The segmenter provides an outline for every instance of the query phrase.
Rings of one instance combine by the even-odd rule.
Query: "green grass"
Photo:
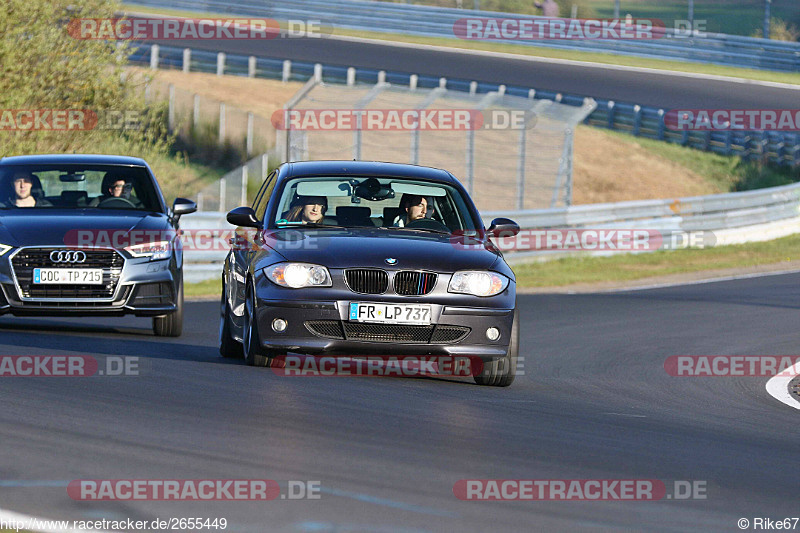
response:
[[[800,85],[800,73],[766,71],[708,64],[640,58],[614,54],[582,52],[569,50],[561,50],[523,45],[469,41],[452,38],[418,37],[408,35],[348,30],[336,28],[333,34],[338,35],[428,45],[443,46],[471,50],[481,50],[516,54],[536,57],[582,61],[596,63],[667,70],[681,72],[705,74]],[[220,16],[219,14],[163,9],[149,9],[144,7],[122,4],[126,11],[189,17],[208,15]],[[466,5],[471,0],[464,0]]]
[[[717,188],[724,191],[739,191],[784,185],[798,181],[800,177],[795,169],[762,164],[758,162],[744,162],[738,157],[727,156],[648,138],[635,137],[627,133],[608,130],[603,131],[608,135],[626,142],[636,143],[654,155],[667,159],[700,175]]]
[[[195,283],[184,283],[184,295],[186,299],[197,298],[201,298],[214,296],[219,297],[221,290],[221,281],[220,277],[214,277],[216,278]],[[220,266],[220,276],[222,270]]]
[[[560,287],[581,283],[618,282],[632,281],[651,277],[721,269],[750,267],[792,261],[800,259],[800,234],[770,241],[715,247],[703,249],[690,249],[637,254],[624,254],[602,257],[570,257],[539,263],[527,263],[514,266],[514,271],[517,277],[517,286],[521,288]]]
[[[696,0],[694,16],[696,21],[707,20],[706,31],[749,36],[762,27],[764,14],[764,0],[726,0],[722,1]],[[622,0],[620,8],[621,17],[629,13],[635,18],[656,18],[664,21],[668,27],[674,27],[674,20],[685,20],[688,16],[688,2],[684,0],[660,0],[656,2],[649,0]],[[800,10],[798,10],[796,0],[773,0],[771,13],[773,17],[800,24]],[[600,18],[613,18],[614,0],[586,0],[587,4],[593,9]]]

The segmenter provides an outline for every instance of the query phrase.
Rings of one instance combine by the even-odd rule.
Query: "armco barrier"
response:
[[[209,0],[202,2],[190,0],[130,0],[128,4],[160,8],[178,9],[288,20],[292,19],[319,20],[335,27],[355,30],[440,37],[454,37],[453,27],[457,20],[468,17],[481,18],[536,18],[527,15],[359,0],[240,0],[233,1]],[[561,40],[513,41],[517,43],[543,47],[629,55],[639,57],[688,61],[759,69],[794,72],[800,71],[800,43],[796,43],[722,34],[708,34],[701,36],[668,29],[663,38],[645,41],[603,40]]]
[[[800,183],[774,188],[687,198],[584,205],[542,210],[483,212],[482,219],[487,228],[495,217],[506,217],[514,220],[524,229],[569,228],[588,228],[649,229],[665,231],[695,232],[712,231],[717,245],[766,240],[800,232]],[[226,251],[193,251],[185,253],[187,281],[198,281],[220,276]],[[190,214],[181,220],[183,229],[234,229],[226,222],[225,213],[207,213]],[[511,252],[506,254],[507,261],[514,262],[558,256],[564,253],[534,251],[530,252]]]
[[[672,131],[666,128],[665,117],[668,110],[595,98],[598,108],[585,120],[587,124],[624,132],[637,136],[679,144],[724,155],[741,157],[746,160],[761,160],[800,168],[800,133],[779,131],[768,132],[738,131]],[[221,73],[275,79],[306,81],[314,75],[315,67],[321,70],[323,81],[331,83],[344,83],[349,82],[376,84],[382,72],[386,82],[401,85],[410,85],[413,73],[379,71],[375,69],[356,69],[352,80],[348,79],[348,66],[322,65],[309,62],[289,61],[272,58],[252,57],[226,53]],[[197,50],[190,50],[188,64],[184,65],[185,48],[142,44],[133,48],[129,58],[131,63],[204,72],[220,72],[217,53]],[[502,85],[509,95],[551,100],[570,105],[582,106],[586,97],[524,87]],[[446,87],[451,90],[482,93],[499,90],[501,83],[479,83],[463,79],[447,78]],[[431,76],[415,76],[416,83],[419,88],[433,88],[441,86],[442,78]]]

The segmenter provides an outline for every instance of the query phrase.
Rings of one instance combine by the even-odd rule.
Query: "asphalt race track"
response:
[[[216,352],[217,302],[188,303],[184,336],[168,342],[152,336],[147,319],[55,319],[0,318],[0,355],[140,356],[141,377],[0,378],[0,436],[4,452],[0,477],[0,508],[55,519],[226,517],[231,531],[381,532],[582,530],[737,531],[737,519],[798,517],[798,413],[765,393],[765,378],[670,377],[663,364],[668,355],[769,355],[798,354],[799,274],[611,294],[518,296],[523,323],[520,355],[524,372],[509,389],[481,388],[461,378],[287,377],[220,358]],[[288,480],[320,480],[321,499],[261,502],[86,502],[69,499],[65,485],[75,479],[274,479],[285,489]],[[476,479],[663,479],[669,491],[676,479],[706,482],[707,499],[644,501],[479,502],[458,500],[453,493],[454,482]]]
[[[443,51],[421,48],[411,48],[388,43],[367,43],[340,39],[318,38],[282,38],[265,41],[217,40],[153,41],[164,45],[273,58],[308,61],[331,65],[389,70],[441,77],[448,77],[549,90],[665,108],[752,109],[796,109],[798,100],[798,89],[754,85],[730,81],[687,77],[670,73],[629,71],[603,67],[599,65],[583,66],[530,59],[498,57],[474,54],[467,51]]]

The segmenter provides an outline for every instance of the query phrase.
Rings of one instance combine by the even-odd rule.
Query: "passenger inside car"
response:
[[[328,206],[327,197],[323,196],[298,196],[292,203],[292,207],[284,218],[289,222],[301,222],[304,224],[310,223],[323,224],[323,219]]]
[[[28,172],[15,172],[11,177],[10,183],[12,187],[12,191],[6,202],[3,203],[3,207],[48,207],[53,205],[49,201],[44,198],[44,192],[40,181],[38,177]]]

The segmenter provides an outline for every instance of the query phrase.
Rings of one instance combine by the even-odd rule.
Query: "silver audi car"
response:
[[[153,331],[158,336],[179,336],[182,331],[183,309],[182,250],[177,236],[179,217],[197,210],[194,202],[179,197],[169,209],[150,168],[144,160],[131,157],[96,155],[36,155],[0,158],[0,314],[37,316],[80,315],[122,316],[128,314],[153,317]]]

